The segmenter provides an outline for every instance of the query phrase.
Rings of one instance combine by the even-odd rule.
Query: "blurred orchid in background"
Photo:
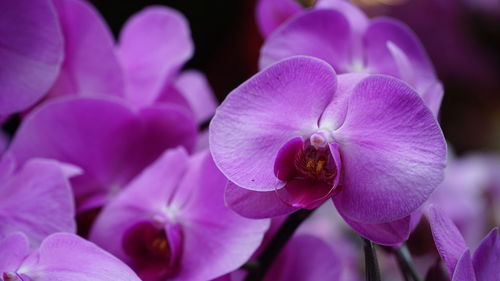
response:
[[[191,157],[181,148],[168,151],[137,178],[112,202],[106,206],[98,218],[89,238],[129,264],[143,280],[209,280],[223,275],[241,266],[258,247],[269,223],[267,220],[251,220],[239,216],[224,206],[223,193],[226,180],[218,171],[207,152],[202,152]]]

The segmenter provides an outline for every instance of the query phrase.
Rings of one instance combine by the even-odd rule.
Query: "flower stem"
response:
[[[262,280],[273,262],[301,223],[305,220],[312,214],[314,210],[300,209],[302,210],[297,211],[289,216],[272,239],[267,246],[252,265],[248,270],[248,274],[245,279],[245,281],[258,281]]]
[[[378,262],[373,242],[364,238],[362,238],[364,243],[364,247],[365,265],[366,281],[379,281],[381,280]]]
[[[412,260],[411,255],[408,249],[404,243],[402,246],[395,251],[398,261],[399,264],[404,275],[409,276],[414,280],[412,281],[420,281],[424,280],[422,278],[417,271]]]

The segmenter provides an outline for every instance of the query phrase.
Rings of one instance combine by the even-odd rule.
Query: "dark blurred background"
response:
[[[500,11],[494,11],[458,4],[461,0],[397,0],[390,1],[356,0],[372,16],[388,15],[396,17],[410,25],[421,39],[430,56],[445,87],[445,94],[440,117],[444,133],[458,155],[473,151],[493,151],[500,152]],[[195,55],[185,67],[199,69],[206,74],[220,102],[233,89],[256,72],[259,50],[262,40],[254,20],[255,0],[231,0],[217,1],[195,0],[171,0],[157,1],[135,0],[121,1],[91,0],[109,24],[116,37],[124,23],[134,13],[149,5],[165,5],[181,11],[189,21],[195,46]]]

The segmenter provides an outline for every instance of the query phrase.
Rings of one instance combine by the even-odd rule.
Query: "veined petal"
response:
[[[334,95],[334,97],[323,113],[320,121],[319,125],[321,129],[333,130],[337,129],[342,125],[344,121],[346,116],[347,110],[348,99],[359,82],[368,77],[370,75],[366,73],[349,73],[338,75],[338,83],[337,90]]]
[[[261,243],[265,232],[269,226],[269,220],[259,220],[243,218],[224,205],[224,190],[227,179],[222,175],[215,165],[208,151],[203,151],[191,157],[189,168],[179,186],[176,193],[169,204],[169,207],[179,211],[177,218],[179,223],[183,228],[184,247],[179,270],[173,280],[179,281],[184,280],[211,280],[237,269],[248,260]]]
[[[63,58],[63,40],[54,7],[51,0],[21,0],[17,1],[0,1],[0,115],[6,115],[23,110],[32,105],[45,95],[57,78]]]
[[[397,21],[387,18],[377,18],[372,21],[365,34],[364,39],[366,59],[367,66],[372,73],[385,74],[391,75],[399,78],[412,85],[423,99],[427,106],[432,109],[433,113],[437,115],[443,93],[441,85],[437,79],[432,65],[424,49],[416,36],[408,27]]]
[[[0,226],[0,239],[4,238],[12,233],[19,232],[24,232],[30,240],[31,245],[38,246],[44,238],[50,234],[57,232],[75,232],[76,228],[74,217],[75,211],[71,189],[68,179],[60,165],[56,161],[45,159],[30,159],[24,166],[0,187]]]
[[[448,218],[444,212],[434,205],[430,205],[426,211],[426,215],[431,227],[431,229],[438,252],[446,265],[450,276],[452,276],[459,261],[465,252],[469,256],[467,245],[459,231],[450,218]]]
[[[378,244],[390,246],[396,246],[401,243],[407,240],[410,234],[411,230],[411,215],[399,220],[384,223],[376,224],[366,224],[354,221],[345,216],[342,216],[346,223],[354,229],[358,233],[362,236]],[[339,209],[339,213],[342,214]]]
[[[34,280],[41,281],[85,280],[92,281],[140,281],[136,274],[122,262],[118,259],[95,245],[76,235],[65,233],[57,233],[51,235],[43,241],[39,249],[32,253],[23,263],[17,272],[21,274],[25,274]]]
[[[155,101],[165,84],[172,83],[173,76],[192,55],[193,51],[193,45],[190,35],[189,25],[182,14],[172,9],[162,6],[151,6],[132,16],[125,25],[120,35],[118,50],[119,59],[124,69],[127,88],[127,100],[136,107],[142,107]]]
[[[299,209],[286,204],[278,198],[276,191],[258,191],[248,190],[240,187],[229,181],[226,186],[225,195],[225,201],[226,205],[237,213],[245,217],[257,219],[275,217],[291,213]]]
[[[347,19],[353,31],[357,33],[356,35],[360,38],[365,31],[368,26],[370,21],[363,11],[355,5],[349,1],[341,0],[318,0],[314,7],[316,9],[335,9],[343,13]]]
[[[335,141],[339,144],[344,174],[343,187],[342,191],[334,197],[335,205],[347,218],[363,223],[381,223],[397,220],[409,215],[424,203],[438,184],[442,181],[446,157],[446,144],[440,128],[435,118],[415,92],[400,80],[385,76],[373,75],[361,81],[354,89],[348,100],[348,106],[344,124],[333,133]]]
[[[124,96],[124,87],[123,74],[116,57],[113,36],[106,23],[96,10],[95,8],[85,1],[77,0],[55,0],[54,2],[59,18],[60,23],[64,37],[64,48],[65,52],[64,61],[58,78],[55,84],[51,90],[50,95],[55,96],[72,94],[88,96],[105,95]]]
[[[261,33],[263,37],[267,37],[284,22],[296,14],[300,13],[302,10],[299,3],[295,1],[291,0],[258,0],[256,7],[256,18],[257,24]]]
[[[470,251],[468,248],[462,255],[458,261],[456,265],[455,271],[452,274],[452,281],[477,281],[470,255]],[[486,281],[489,279],[478,279],[482,281]]]
[[[261,69],[288,57],[299,55],[305,55],[319,58],[331,64],[338,72],[346,72],[352,59],[351,52],[351,30],[348,22],[344,15],[338,11],[328,9],[326,10],[313,10],[305,12],[286,23],[270,36],[265,42],[261,50],[259,65]]]
[[[472,261],[477,279],[481,281],[500,281],[500,273],[499,269],[500,259],[500,239],[497,227],[492,230],[481,242],[479,246],[474,253]]]
[[[28,256],[29,252],[29,242],[27,236],[21,232],[17,232],[12,234],[7,237],[0,240],[0,257],[2,257],[0,260],[0,273],[8,272],[12,272],[16,271],[21,264],[24,259]]]
[[[215,112],[217,105],[217,101],[207,80],[203,73],[193,70],[186,71],[183,71],[176,79],[174,83],[176,88],[187,100],[196,117],[197,122],[201,123],[211,118]]]
[[[218,109],[210,125],[210,146],[215,163],[229,180],[244,188],[261,191],[270,191],[284,186],[284,183],[275,177],[273,170],[275,158],[280,148],[293,137],[310,134],[317,130],[319,118],[330,101],[336,89],[336,75],[331,66],[321,60],[310,57],[294,57],[280,62],[262,71],[231,92],[226,99]]]

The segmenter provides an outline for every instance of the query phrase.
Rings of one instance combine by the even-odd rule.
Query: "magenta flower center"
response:
[[[276,177],[283,181],[287,182],[284,188],[277,190],[278,198],[285,203],[291,206],[303,208],[315,208],[325,200],[333,195],[339,184],[339,167],[341,167],[339,151],[337,145],[329,133],[324,131],[318,131],[305,140],[303,137],[296,137],[285,143],[276,156],[274,170]]]
[[[310,141],[306,141],[303,146],[303,149],[296,154],[294,164],[297,172],[296,177],[301,179],[301,177],[332,184],[337,172],[336,170],[335,163],[328,146],[320,147],[314,146]]]
[[[134,260],[149,260],[157,262],[163,261],[167,263],[169,262],[171,255],[171,248],[165,231],[163,228],[156,225],[153,222],[145,221],[144,222],[140,222],[131,227],[125,234],[122,241],[122,245],[125,253]]]
[[[301,180],[310,180],[324,183],[329,185],[333,185],[337,174],[336,164],[331,152],[329,144],[330,140],[327,133],[323,132],[316,132],[304,141],[300,138],[294,138],[282,147],[277,156],[275,164],[275,174],[280,180],[288,181],[296,179]]]

